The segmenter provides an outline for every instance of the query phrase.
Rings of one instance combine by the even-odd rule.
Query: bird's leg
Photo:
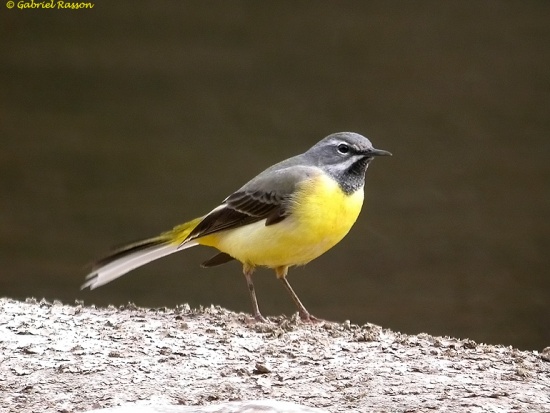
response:
[[[317,322],[322,321],[310,314],[301,301],[289,283],[286,277],[288,270],[288,266],[283,267],[278,267],[275,269],[277,278],[281,280],[284,286],[290,295],[298,309],[299,315],[302,321],[309,322]]]
[[[255,290],[252,279],[252,275],[254,271],[254,267],[248,264],[243,264],[243,272],[246,279],[248,289],[252,305],[253,318],[257,321],[262,322],[268,322],[268,320],[262,316],[260,312],[255,292]]]

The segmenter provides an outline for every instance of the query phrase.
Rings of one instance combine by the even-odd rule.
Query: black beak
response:
[[[370,157],[375,156],[392,156],[392,154],[390,152],[383,150],[372,148],[367,151],[366,150],[366,155]]]

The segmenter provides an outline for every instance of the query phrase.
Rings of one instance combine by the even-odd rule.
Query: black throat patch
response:
[[[364,157],[358,160],[351,165],[347,170],[335,177],[340,187],[346,195],[351,195],[364,186],[365,178],[365,174],[369,164],[372,158]]]

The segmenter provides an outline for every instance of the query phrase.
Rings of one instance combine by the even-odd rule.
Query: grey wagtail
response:
[[[324,253],[341,241],[351,228],[360,213],[364,197],[365,172],[375,156],[392,155],[387,151],[375,149],[367,138],[356,133],[342,132],[327,136],[305,152],[278,163],[266,169],[224,200],[220,205],[205,215],[180,225],[158,236],[124,246],[95,263],[82,288],[92,289],[108,283],[134,269],[152,261],[198,244],[213,247],[221,251],[201,265],[205,267],[213,267],[235,259],[241,262],[249,291],[254,319],[261,321],[266,321],[260,312],[251,276],[258,265],[272,268],[291,296],[298,309],[300,318],[305,321],[317,320],[306,309],[286,279],[288,267],[306,264]]]

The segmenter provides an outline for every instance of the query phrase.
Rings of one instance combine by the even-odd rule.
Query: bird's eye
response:
[[[337,148],[338,152],[342,154],[346,154],[350,151],[350,147],[346,144],[342,143],[340,144],[339,144]]]

